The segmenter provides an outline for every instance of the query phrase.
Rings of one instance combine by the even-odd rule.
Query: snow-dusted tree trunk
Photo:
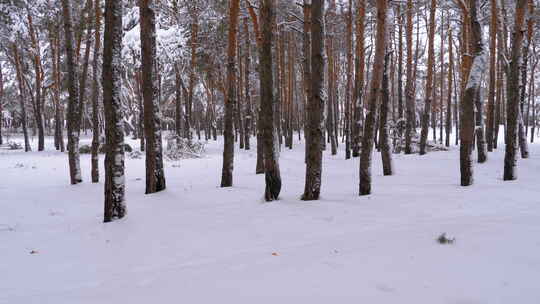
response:
[[[473,61],[466,84],[461,105],[460,125],[461,129],[460,134],[460,160],[461,182],[461,186],[468,186],[473,184],[473,175],[472,152],[475,130],[474,111],[476,97],[478,99],[481,82],[487,63],[487,58],[482,37],[482,29],[477,16],[477,0],[469,0],[469,15],[467,19],[471,23],[463,25],[469,27],[470,31],[470,45],[474,47],[473,51]],[[465,8],[462,13],[467,14]]]
[[[163,163],[160,112],[158,93],[158,81],[156,65],[156,45],[155,0],[139,0],[140,16],[142,71],[142,90],[144,102],[144,127],[146,142],[146,194],[154,193],[164,190],[166,186]]]
[[[437,0],[431,0],[430,15],[429,27],[428,48],[427,75],[425,95],[424,109],[422,117],[422,125],[420,143],[420,155],[426,154],[426,147],[428,135],[429,128],[430,112],[432,101],[432,95],[434,79],[434,49],[435,27],[435,19]],[[432,127],[435,131],[435,124],[432,123]]]
[[[71,184],[76,184],[82,182],[82,178],[80,166],[79,144],[80,130],[80,112],[81,108],[79,106],[79,76],[78,67],[75,62],[72,15],[70,0],[62,0],[62,4],[64,20],[65,41],[66,53],[66,62],[68,73],[68,86],[69,96],[67,114],[68,119],[67,123],[68,135],[68,147],[69,167]]]
[[[520,97],[519,83],[521,59],[522,59],[522,46],[524,38],[524,28],[525,12],[527,5],[527,0],[516,0],[515,23],[512,36],[511,60],[508,68],[507,81],[507,122],[506,143],[503,180],[513,180],[517,179],[517,161],[516,156],[518,147],[517,143],[518,133],[518,125],[520,118],[520,109],[519,105]]]
[[[377,101],[380,95],[383,75],[387,34],[387,14],[388,0],[381,0],[377,2],[377,19],[376,32],[375,51],[372,76],[369,90],[367,98],[368,108],[362,141],[362,149],[360,157],[360,170],[359,195],[367,195],[371,194],[371,175],[372,157],[376,124]]]
[[[386,177],[387,176],[393,175],[393,169],[392,154],[389,136],[388,123],[388,115],[390,104],[389,78],[388,75],[388,64],[392,55],[389,51],[385,57],[382,81],[382,92],[380,109],[379,134],[379,145],[382,157],[383,173]]]
[[[124,151],[124,136],[121,95],[122,83],[122,66],[121,55],[123,30],[122,23],[122,18],[123,6],[122,1],[112,0],[106,0],[105,15],[104,49],[103,60],[103,95],[105,119],[106,145],[105,170],[105,195],[104,222],[109,222],[124,217],[126,213],[125,196]]]
[[[488,151],[492,153],[494,146],[494,135],[495,113],[496,84],[496,59],[498,54],[496,49],[497,35],[497,24],[498,20],[497,16],[498,12],[497,5],[498,0],[490,0],[491,11],[490,28],[490,50],[489,73],[489,86],[488,93],[487,116],[487,126],[486,130],[487,146]]]
[[[245,138],[245,149],[250,150],[251,127],[253,122],[252,104],[251,91],[250,81],[251,75],[251,45],[250,36],[247,17],[244,18],[245,40],[245,71],[244,75],[245,93],[245,99],[246,103],[245,110],[245,120],[244,124],[245,132],[244,130]]]
[[[407,17],[406,32],[407,52],[406,75],[407,79],[405,92],[406,96],[406,119],[405,142],[405,146],[404,150],[405,154],[412,154],[412,149],[411,145],[413,133],[415,133],[415,108],[414,85],[415,80],[413,77],[413,66],[412,39],[413,25],[412,21],[413,9],[413,0],[407,0]]]
[[[99,182],[99,139],[100,135],[99,118],[99,86],[98,71],[99,53],[101,45],[101,37],[100,33],[101,29],[101,13],[100,0],[95,0],[94,6],[95,12],[94,26],[95,38],[94,55],[92,65],[92,75],[93,79],[92,88],[92,137],[91,160],[91,174],[92,182],[95,183]]]
[[[318,200],[320,195],[322,168],[322,150],[324,141],[323,134],[323,114],[326,95],[324,89],[324,75],[325,65],[324,42],[325,33],[324,14],[324,0],[312,0],[311,7],[311,83],[310,82],[311,90],[307,106],[308,141],[306,147],[307,151],[306,168],[306,176],[304,193],[302,197],[303,200]]]
[[[38,135],[38,151],[42,151],[45,149],[44,138],[44,123],[43,119],[44,103],[44,93],[43,84],[44,72],[41,60],[41,50],[36,32],[34,27],[32,15],[29,10],[27,17],[28,23],[28,30],[33,50],[32,49],[35,80],[35,87],[34,110],[35,124],[37,125]]]
[[[221,187],[231,187],[233,183],[234,146],[233,118],[235,106],[237,102],[236,81],[236,77],[237,69],[236,65],[237,43],[238,20],[239,8],[239,0],[232,0],[229,5],[229,30],[228,37],[227,60],[227,89],[224,118],[224,141],[223,162],[221,182]]]
[[[0,63],[0,145],[4,144],[3,143],[2,131],[3,121],[3,106],[2,108],[4,93],[4,86],[3,75],[2,66]]]
[[[277,200],[281,189],[281,180],[279,164],[279,159],[275,127],[274,122],[275,115],[274,82],[272,69],[273,65],[272,50],[272,43],[274,39],[273,28],[275,21],[275,0],[263,0],[261,4],[261,30],[262,40],[260,54],[260,78],[261,110],[262,136],[264,156],[265,178],[265,197],[266,201]]]

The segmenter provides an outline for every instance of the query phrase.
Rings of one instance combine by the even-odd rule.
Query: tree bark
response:
[[[473,58],[472,65],[468,73],[468,79],[466,83],[461,106],[460,125],[461,129],[460,156],[461,186],[469,186],[473,184],[473,166],[471,157],[474,137],[474,112],[475,102],[479,95],[482,76],[486,67],[486,56],[482,36],[481,26],[477,18],[477,0],[469,0],[469,15],[466,19],[470,22],[464,25],[470,29],[470,45],[474,47],[473,52]],[[467,10],[463,10],[463,14],[467,14]],[[463,43],[469,43],[466,39]]]
[[[525,12],[527,5],[527,0],[516,0],[515,24],[512,36],[511,61],[508,68],[507,79],[507,121],[506,144],[504,166],[504,173],[503,178],[505,181],[517,179],[517,161],[516,156],[518,147],[516,141],[518,137],[518,125],[520,117],[520,107],[519,103],[520,99],[519,80],[520,67],[522,58],[522,48],[524,37],[524,31],[523,29],[525,17]]]
[[[237,96],[236,91],[236,74],[237,72],[236,61],[238,21],[239,7],[239,0],[233,0],[230,2],[229,13],[229,30],[228,37],[227,60],[227,89],[224,119],[224,140],[223,163],[221,183],[221,187],[231,187],[233,183],[234,143],[233,121],[234,117],[234,110]]]
[[[105,171],[105,191],[104,222],[108,222],[122,218],[126,215],[125,192],[124,157],[124,137],[121,96],[122,82],[122,69],[121,56],[123,29],[122,26],[122,16],[123,6],[122,1],[112,0],[106,0],[103,65],[103,93],[105,120],[106,144]],[[95,4],[99,4],[97,0]],[[99,33],[99,28],[96,28]]]
[[[100,135],[99,118],[99,84],[98,73],[99,53],[101,45],[101,37],[100,33],[101,29],[101,13],[100,2],[99,0],[95,0],[94,6],[95,12],[94,28],[95,36],[94,55],[92,65],[93,63],[92,70],[93,81],[92,88],[92,135],[91,162],[91,178],[93,183],[99,182],[99,139]],[[121,34],[119,38],[120,39],[122,38]],[[112,47],[116,45],[111,45]],[[118,37],[113,38],[117,39]]]
[[[413,73],[412,34],[413,26],[412,22],[413,6],[412,0],[407,0],[407,21],[406,30],[407,52],[406,77],[407,77],[405,95],[406,93],[406,119],[405,142],[405,154],[411,154],[413,150],[411,146],[415,123],[415,107],[414,84]]]
[[[146,142],[146,195],[164,190],[166,186],[163,163],[160,113],[158,93],[158,78],[156,74],[156,40],[155,7],[154,0],[139,0],[140,16],[142,71],[142,88],[144,103],[144,127]]]
[[[78,67],[75,62],[75,54],[73,46],[73,32],[72,13],[70,0],[62,0],[62,4],[64,19],[65,43],[67,59],[66,63],[68,71],[68,89],[69,93],[68,110],[68,119],[67,123],[68,133],[68,145],[69,167],[71,184],[76,184],[82,182],[82,176],[80,166],[79,143],[81,118],[80,111],[81,110],[79,102],[79,76]]]
[[[280,173],[278,149],[275,129],[274,124],[274,111],[275,103],[273,91],[274,83],[272,69],[273,64],[272,51],[272,42],[274,38],[272,29],[275,23],[275,0],[263,0],[261,4],[261,26],[262,44],[260,60],[260,79],[261,101],[261,112],[262,132],[265,172],[265,201],[272,201],[278,199],[282,186]]]
[[[384,64],[382,82],[382,88],[380,112],[379,144],[381,152],[383,169],[383,175],[388,176],[393,175],[392,151],[391,150],[389,137],[388,124],[388,115],[390,103],[389,97],[390,95],[389,91],[388,66],[392,53],[386,53]]]
[[[429,128],[430,113],[432,100],[433,86],[433,82],[434,78],[433,74],[434,70],[434,49],[435,27],[435,21],[436,7],[437,3],[436,0],[431,0],[430,17],[429,27],[428,48],[427,76],[426,84],[424,109],[422,119],[422,126],[420,142],[420,155],[426,154],[426,147]],[[432,124],[434,131],[436,126]]]
[[[371,173],[372,157],[374,141],[377,105],[377,101],[381,93],[381,84],[383,76],[385,54],[387,35],[387,12],[388,0],[381,0],[377,2],[377,22],[376,31],[375,52],[372,75],[369,94],[367,99],[368,103],[368,113],[366,117],[364,132],[362,140],[362,150],[360,158],[360,172],[359,195],[369,195],[372,191],[371,185],[372,181]]]
[[[324,0],[313,0],[311,6],[311,84],[311,94],[307,109],[308,113],[308,134],[309,141],[306,147],[307,151],[306,172],[305,188],[302,196],[302,200],[319,200],[321,185],[323,134],[322,123],[323,109],[325,101],[324,82],[324,71],[325,67],[324,44],[325,35],[324,20]]]

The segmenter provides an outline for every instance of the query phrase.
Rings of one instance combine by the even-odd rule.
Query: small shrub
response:
[[[169,160],[176,160],[188,158],[201,158],[205,151],[205,143],[197,141],[190,141],[184,138],[182,138],[174,134],[170,134],[166,137],[167,145],[165,152],[165,157]]]
[[[144,153],[140,151],[132,151],[127,154],[130,159],[142,159],[144,155]]]
[[[124,151],[127,153],[129,153],[133,151],[132,147],[129,144],[125,143],[124,144]],[[105,154],[106,152],[106,144],[101,144],[99,148],[99,153],[101,154]]]
[[[91,145],[81,145],[79,148],[79,153],[82,154],[90,154],[92,150]]]
[[[451,238],[447,237],[446,233],[442,233],[437,239],[437,242],[440,244],[444,244],[442,245],[449,244],[453,244],[455,242],[455,238]]]
[[[7,143],[7,146],[9,150],[19,150],[23,149],[22,144],[21,144],[17,142],[16,142],[11,141]]]

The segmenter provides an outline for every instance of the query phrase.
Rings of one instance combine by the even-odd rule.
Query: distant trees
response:
[[[47,135],[53,135],[55,149],[64,151],[64,138],[67,134],[70,183],[76,184],[82,181],[79,147],[81,132],[91,137],[91,182],[99,182],[99,151],[105,151],[106,221],[121,217],[124,211],[121,180],[124,137],[140,140],[140,150],[146,153],[146,194],[166,189],[162,136],[171,132],[178,145],[197,145],[197,139],[216,140],[222,134],[224,141],[221,187],[232,187],[236,142],[241,149],[252,149],[251,137],[257,137],[256,174],[265,174],[265,200],[278,200],[282,185],[279,159],[280,149],[298,147],[305,141],[306,176],[302,200],[316,200],[320,198],[324,154],[344,154],[345,159],[360,156],[359,175],[359,194],[371,194],[373,148],[381,152],[383,175],[393,175],[392,153],[424,153],[450,146],[453,138],[460,147],[460,182],[464,187],[473,184],[473,160],[487,161],[488,153],[497,149],[501,124],[505,127],[504,180],[517,179],[517,157],[528,158],[527,134],[531,131],[531,143],[538,135],[538,38],[537,9],[533,0],[387,1],[346,0],[258,1],[143,0],[115,2],[107,0],[106,37],[102,48],[101,0],[42,2],[0,0],[0,144],[13,133],[22,133],[26,152],[35,144],[38,151],[45,149]],[[482,36],[489,20],[489,41]],[[99,103],[102,85],[104,104]]]

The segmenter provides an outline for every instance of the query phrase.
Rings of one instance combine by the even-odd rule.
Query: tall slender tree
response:
[[[426,154],[426,147],[429,128],[430,112],[431,108],[433,88],[434,76],[434,49],[435,27],[435,18],[437,2],[436,0],[431,0],[430,13],[429,24],[428,47],[427,77],[426,84],[425,96],[424,109],[422,117],[422,125],[420,143],[420,155]],[[435,130],[436,125],[432,124],[432,128]]]
[[[265,197],[266,201],[270,201],[278,199],[281,188],[281,178],[279,164],[278,146],[274,124],[274,109],[276,106],[273,92],[274,84],[272,69],[273,64],[272,51],[272,43],[274,39],[273,29],[275,22],[275,0],[262,0],[261,11],[261,30],[262,40],[260,62],[260,80],[261,102],[261,113],[263,147],[264,155],[265,179]]]
[[[237,45],[238,20],[239,10],[239,0],[231,0],[229,8],[229,30],[228,37],[227,60],[227,89],[224,119],[224,140],[223,163],[221,182],[221,187],[231,187],[233,183],[234,146],[234,136],[233,127],[234,111],[237,100],[236,81],[237,81],[236,77],[237,69],[236,65]]]
[[[140,18],[142,70],[142,88],[144,103],[144,127],[146,142],[146,194],[154,193],[164,190],[166,186],[163,163],[161,130],[160,111],[158,93],[158,86],[156,48],[156,27],[155,18],[156,0],[139,0]]]
[[[375,50],[370,88],[367,99],[368,105],[368,112],[366,119],[362,141],[362,151],[360,157],[360,170],[359,195],[369,195],[372,191],[371,186],[372,178],[371,173],[372,157],[376,124],[377,101],[381,94],[386,46],[387,42],[387,14],[388,0],[379,0],[376,5],[377,11],[377,22],[376,31]]]
[[[124,138],[121,95],[122,81],[122,66],[121,62],[122,50],[122,38],[123,34],[122,19],[123,6],[122,1],[112,0],[106,0],[105,13],[104,49],[103,60],[103,96],[105,119],[106,145],[105,172],[105,191],[104,222],[109,222],[124,217],[126,213],[125,194],[124,151]],[[95,29],[99,32],[99,27]]]
[[[472,153],[473,144],[475,132],[474,131],[474,111],[476,98],[479,98],[481,81],[486,67],[487,60],[482,37],[482,29],[478,19],[478,0],[468,0],[469,8],[463,10],[463,14],[469,14],[467,20],[469,20],[469,24],[464,24],[470,31],[470,45],[472,46],[473,58],[472,65],[469,72],[461,105],[460,125],[461,129],[460,134],[461,138],[460,145],[460,160],[461,182],[461,186],[468,186],[473,184],[473,176]]]
[[[507,103],[506,107],[507,121],[506,144],[504,166],[504,173],[503,178],[505,181],[517,179],[517,161],[516,156],[518,147],[517,143],[518,133],[518,124],[520,108],[519,109],[520,93],[519,86],[520,68],[522,57],[522,49],[525,33],[524,29],[525,17],[525,13],[527,6],[527,0],[516,0],[515,21],[514,28],[512,34],[512,42],[510,63],[508,67],[507,84],[506,92],[507,94]]]
[[[68,119],[67,123],[68,135],[68,151],[70,178],[71,184],[76,184],[82,182],[82,177],[80,165],[79,143],[80,133],[80,121],[81,117],[80,113],[81,109],[79,103],[79,76],[78,67],[75,63],[75,58],[73,32],[71,0],[62,0],[62,4],[64,19],[65,45],[66,51],[66,62],[68,73],[68,87],[69,97],[67,113]]]
[[[91,174],[92,182],[95,183],[99,182],[99,143],[100,132],[99,119],[99,112],[100,108],[98,103],[99,97],[99,85],[98,72],[99,54],[101,46],[101,13],[100,0],[95,0],[94,7],[95,12],[94,25],[94,33],[95,37],[94,46],[94,55],[92,65],[92,75],[93,79],[92,88],[92,136],[91,159]]]
[[[309,140],[306,146],[307,151],[306,168],[306,176],[304,193],[302,197],[303,200],[319,200],[321,185],[323,136],[322,122],[323,110],[326,96],[324,90],[324,71],[325,67],[324,44],[325,35],[324,12],[324,0],[312,0],[311,7],[311,82],[311,95],[307,107],[308,136]]]

